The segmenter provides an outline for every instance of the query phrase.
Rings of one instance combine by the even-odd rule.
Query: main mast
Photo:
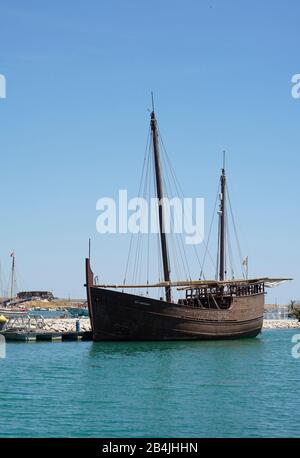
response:
[[[220,209],[219,213],[220,217],[219,244],[219,280],[224,282],[225,278],[225,226],[226,220],[225,222],[226,213],[225,208],[226,186],[225,163],[225,152],[224,154],[223,167],[221,172],[220,183]]]
[[[159,225],[161,246],[163,266],[164,276],[164,280],[168,283],[170,280],[170,269],[166,235],[164,230],[165,226],[164,221],[164,215],[163,200],[164,196],[163,192],[162,175],[161,171],[160,154],[157,128],[157,124],[155,116],[154,107],[151,113],[151,130],[152,134],[153,148],[155,168],[156,182],[157,196],[159,205],[158,209],[159,213]],[[172,299],[171,294],[171,287],[166,285],[165,290],[166,301],[170,303]]]

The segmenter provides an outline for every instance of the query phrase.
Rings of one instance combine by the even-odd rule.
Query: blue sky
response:
[[[96,231],[96,200],[101,196],[116,196],[119,188],[136,196],[149,122],[150,90],[155,92],[157,113],[165,144],[186,195],[204,197],[206,201],[206,220],[208,224],[215,195],[222,150],[226,150],[232,203],[238,223],[243,252],[249,256],[250,275],[292,276],[293,282],[270,292],[267,300],[281,302],[300,297],[299,284],[299,192],[300,138],[299,134],[300,100],[291,97],[291,76],[300,72],[299,37],[300,6],[298,1],[200,1],[154,0],[150,2],[133,0],[25,2],[1,1],[0,56],[0,71],[7,79],[7,99],[0,99],[1,214],[0,237],[0,258],[5,283],[8,277],[9,253],[15,249],[20,289],[51,289],[59,296],[84,297],[84,262],[88,237],[93,237],[93,269],[106,281],[122,280],[128,247],[128,236],[99,235]]]

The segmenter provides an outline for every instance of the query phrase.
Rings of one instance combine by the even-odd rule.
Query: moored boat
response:
[[[190,340],[227,339],[258,336],[262,328],[264,311],[264,300],[267,287],[272,287],[289,279],[264,277],[256,278],[226,279],[226,191],[225,162],[223,165],[220,178],[220,194],[218,244],[218,274],[216,280],[192,280],[172,281],[166,233],[164,231],[164,194],[157,122],[153,107],[150,120],[151,140],[155,174],[156,193],[159,204],[158,210],[161,257],[163,270],[163,281],[151,284],[96,284],[90,263],[90,258],[86,258],[86,280],[87,298],[93,336],[94,340]],[[163,288],[165,292],[164,298],[158,299],[143,295],[132,294],[123,290]],[[175,301],[172,296],[173,287],[185,295]]]
[[[66,310],[74,317],[80,317],[87,316],[89,315],[89,311],[87,306],[81,306],[79,307],[70,307]]]

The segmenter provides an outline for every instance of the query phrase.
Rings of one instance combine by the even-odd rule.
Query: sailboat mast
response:
[[[225,217],[226,213],[225,208],[226,182],[225,167],[225,152],[224,154],[223,167],[221,172],[220,183],[220,219],[219,250],[220,248],[219,257],[219,280],[222,281],[225,279]]]
[[[13,299],[14,294],[14,290],[15,272],[15,252],[11,253],[12,261],[11,279],[10,299]]]
[[[166,235],[164,231],[164,219],[163,196],[164,198],[163,189],[161,168],[160,155],[159,144],[158,139],[157,124],[154,110],[154,106],[151,115],[151,127],[153,146],[155,169],[157,194],[159,205],[158,212],[159,210],[159,225],[161,246],[163,266],[164,275],[164,279],[166,282],[170,282],[170,269]],[[170,303],[172,299],[171,294],[171,287],[166,285],[165,291],[166,301]]]

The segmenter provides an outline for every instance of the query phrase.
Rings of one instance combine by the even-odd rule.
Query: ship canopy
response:
[[[160,282],[156,283],[148,284],[150,283],[142,284],[99,284],[93,286],[100,288],[118,289],[151,288],[164,288],[168,286],[171,287],[177,287],[178,290],[183,290],[193,288],[203,288],[208,287],[210,288],[219,286],[248,285],[263,283],[267,287],[271,288],[279,285],[288,281],[292,280],[292,278],[278,278],[260,277],[262,278],[244,279],[237,279],[220,281],[216,280],[201,280],[179,281]]]

